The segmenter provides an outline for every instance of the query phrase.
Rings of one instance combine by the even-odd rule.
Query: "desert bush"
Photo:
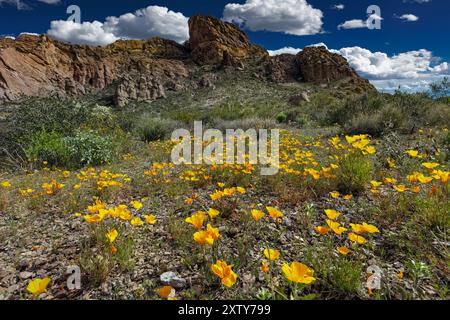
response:
[[[345,126],[345,132],[349,134],[369,134],[374,137],[378,137],[389,132],[402,128],[403,120],[403,116],[399,109],[396,108],[391,105],[387,105],[380,109],[371,113],[360,113],[355,115]]]
[[[112,161],[115,157],[116,146],[114,144],[111,137],[103,135],[100,135],[94,131],[77,131],[74,136],[64,138],[64,142],[69,152],[69,162],[72,166],[76,167],[88,165],[98,165]]]
[[[47,161],[49,165],[54,166],[59,166],[64,164],[68,161],[70,152],[67,146],[64,142],[64,138],[61,134],[54,132],[41,131],[36,133],[31,136],[31,140],[28,146],[25,150],[26,156],[29,161],[37,163],[41,163]]]
[[[78,131],[72,136],[64,137],[59,133],[42,131],[35,134],[31,137],[31,141],[26,148],[25,152],[28,160],[35,163],[40,164],[45,161],[51,166],[57,166],[71,168],[78,168],[87,165],[99,165],[103,163],[112,161],[115,157],[116,146],[113,142],[111,136],[100,135],[93,131]]]
[[[88,107],[73,100],[60,99],[53,97],[45,98],[29,98],[18,102],[9,120],[10,127],[14,129],[14,135],[24,139],[31,134],[40,131],[55,132],[67,135],[72,133],[88,120],[90,113]]]
[[[286,123],[287,121],[288,115],[287,117],[286,113],[282,112],[280,113],[276,116],[276,119],[279,124],[280,123]]]
[[[373,165],[371,161],[365,157],[360,153],[354,152],[342,158],[339,162],[339,167],[337,171],[337,186],[340,192],[347,194],[356,194],[361,193],[369,182],[372,176],[373,170]]]
[[[173,130],[184,127],[177,121],[168,119],[154,118],[149,115],[145,115],[137,122],[135,131],[136,129],[137,134],[142,141],[147,142],[162,140],[169,138]]]
[[[106,128],[111,128],[115,127],[117,123],[117,119],[111,108],[109,107],[96,104],[92,109],[90,113],[90,122],[93,126],[97,127]]]

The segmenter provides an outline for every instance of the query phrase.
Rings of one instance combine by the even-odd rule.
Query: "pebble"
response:
[[[26,271],[21,272],[19,273],[19,277],[23,280],[25,280],[33,277],[34,275],[34,273]]]
[[[186,286],[187,282],[184,278],[182,278],[179,274],[175,272],[170,271],[162,274],[161,273],[160,280],[164,285],[169,285],[177,289],[180,289]]]

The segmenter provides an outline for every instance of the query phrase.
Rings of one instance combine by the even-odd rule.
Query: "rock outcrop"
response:
[[[317,84],[328,84],[336,81],[343,82],[349,91],[356,86],[356,92],[374,90],[373,86],[366,80],[359,77],[342,56],[330,52],[324,47],[308,47],[295,56],[287,54],[274,57],[270,57],[265,49],[251,43],[245,33],[234,25],[209,16],[195,16],[189,19],[190,40],[184,45],[168,40],[157,38],[146,40],[120,40],[108,46],[100,47],[62,43],[44,35],[38,36],[23,34],[16,39],[0,38],[0,102],[16,100],[23,96],[44,96],[52,93],[61,96],[74,96],[103,91],[111,86],[114,93],[113,99],[118,106],[124,106],[131,101],[152,100],[165,97],[168,91],[176,91],[201,87],[215,87],[217,66],[226,66],[239,70],[247,68],[263,81],[282,82],[304,81]],[[203,78],[197,73],[204,67],[209,76]]]
[[[248,58],[268,56],[267,51],[261,47],[251,44],[246,34],[234,25],[230,23],[221,21],[213,17],[207,16],[194,16],[189,19],[189,34],[190,32],[189,46],[192,51],[192,59],[199,64],[203,65],[207,64],[212,65],[225,65],[234,66],[239,65],[239,61]]]
[[[186,67],[181,61],[159,59],[146,64],[142,65],[135,70],[133,70],[122,78],[116,88],[114,96],[114,101],[117,106],[122,107],[132,101],[150,101],[166,97],[166,91],[178,91],[185,88],[185,79],[189,76],[189,72]]]
[[[164,75],[172,79],[177,78],[179,83],[186,76],[187,70],[181,60],[189,57],[189,50],[182,46],[172,41],[156,38],[145,41],[118,41],[106,47],[94,47],[65,44],[45,36],[38,36],[24,35],[15,40],[7,39],[0,39],[0,101],[18,99],[21,95],[30,96],[38,96],[54,93],[62,96],[69,95],[83,95],[90,92],[99,91],[133,73],[141,73],[147,79],[153,76],[152,87],[159,81],[158,87],[174,86]]]
[[[312,83],[329,83],[338,80],[350,77],[356,77],[357,75],[355,71],[351,68],[346,59],[339,55],[328,51],[326,47],[322,46],[318,47],[311,46],[305,48],[297,54],[296,58],[300,71],[300,73],[304,81]]]

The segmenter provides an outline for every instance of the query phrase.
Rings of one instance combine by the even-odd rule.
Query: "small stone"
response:
[[[24,272],[20,272],[19,275],[19,277],[23,280],[29,279],[30,278],[34,276],[35,275],[31,272],[25,271]]]
[[[186,286],[187,283],[185,279],[181,277],[178,273],[170,271],[171,272],[166,272],[162,274],[161,273],[160,280],[164,285],[169,285],[177,289],[180,289]]]

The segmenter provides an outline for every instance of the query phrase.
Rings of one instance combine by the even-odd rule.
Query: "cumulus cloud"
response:
[[[181,13],[172,11],[165,7],[155,6],[151,6],[136,11],[133,13],[127,13],[117,17],[113,16],[107,17],[105,22],[94,21],[90,22],[76,23],[72,21],[52,21],[48,34],[53,37],[59,40],[78,44],[101,45],[107,45],[119,39],[147,39],[153,37],[158,36],[180,42],[187,40],[189,36],[188,25],[188,18]]]
[[[59,21],[52,21],[50,28],[47,33],[56,39],[63,41],[77,44],[100,45],[107,45],[119,39],[112,33],[105,31],[103,23],[98,21],[78,23],[71,21],[57,20]]]
[[[413,22],[420,20],[418,19],[420,18],[412,14],[404,14],[398,17],[398,18],[404,21]]]
[[[322,32],[322,23],[323,14],[321,10],[316,9],[305,0],[286,0],[282,1],[274,0],[248,0],[243,4],[231,3],[226,5],[224,9],[223,20],[236,23],[253,31],[264,31],[281,32],[293,35],[310,35]]]
[[[180,42],[187,40],[189,38],[188,19],[182,13],[171,11],[168,8],[156,6],[150,6],[146,8],[138,10],[133,13],[129,13],[116,17],[108,17],[104,25],[105,32],[110,32],[118,37],[130,39],[143,39],[155,36],[160,36]]]
[[[406,52],[391,56],[382,52],[373,52],[367,49],[355,46],[356,47],[348,47],[337,50],[330,49],[331,52],[339,54],[346,58],[350,65],[362,76],[366,78],[380,90],[390,92],[400,88],[406,91],[422,91],[427,90],[430,83],[437,81],[446,75],[450,75],[450,63],[445,62],[435,65],[439,58],[434,56],[431,51],[424,49]],[[297,53],[303,49],[290,47],[287,47],[276,50],[269,51],[269,54],[274,55],[285,53]],[[312,45],[317,46],[322,45],[326,47],[326,45],[322,43]]]

